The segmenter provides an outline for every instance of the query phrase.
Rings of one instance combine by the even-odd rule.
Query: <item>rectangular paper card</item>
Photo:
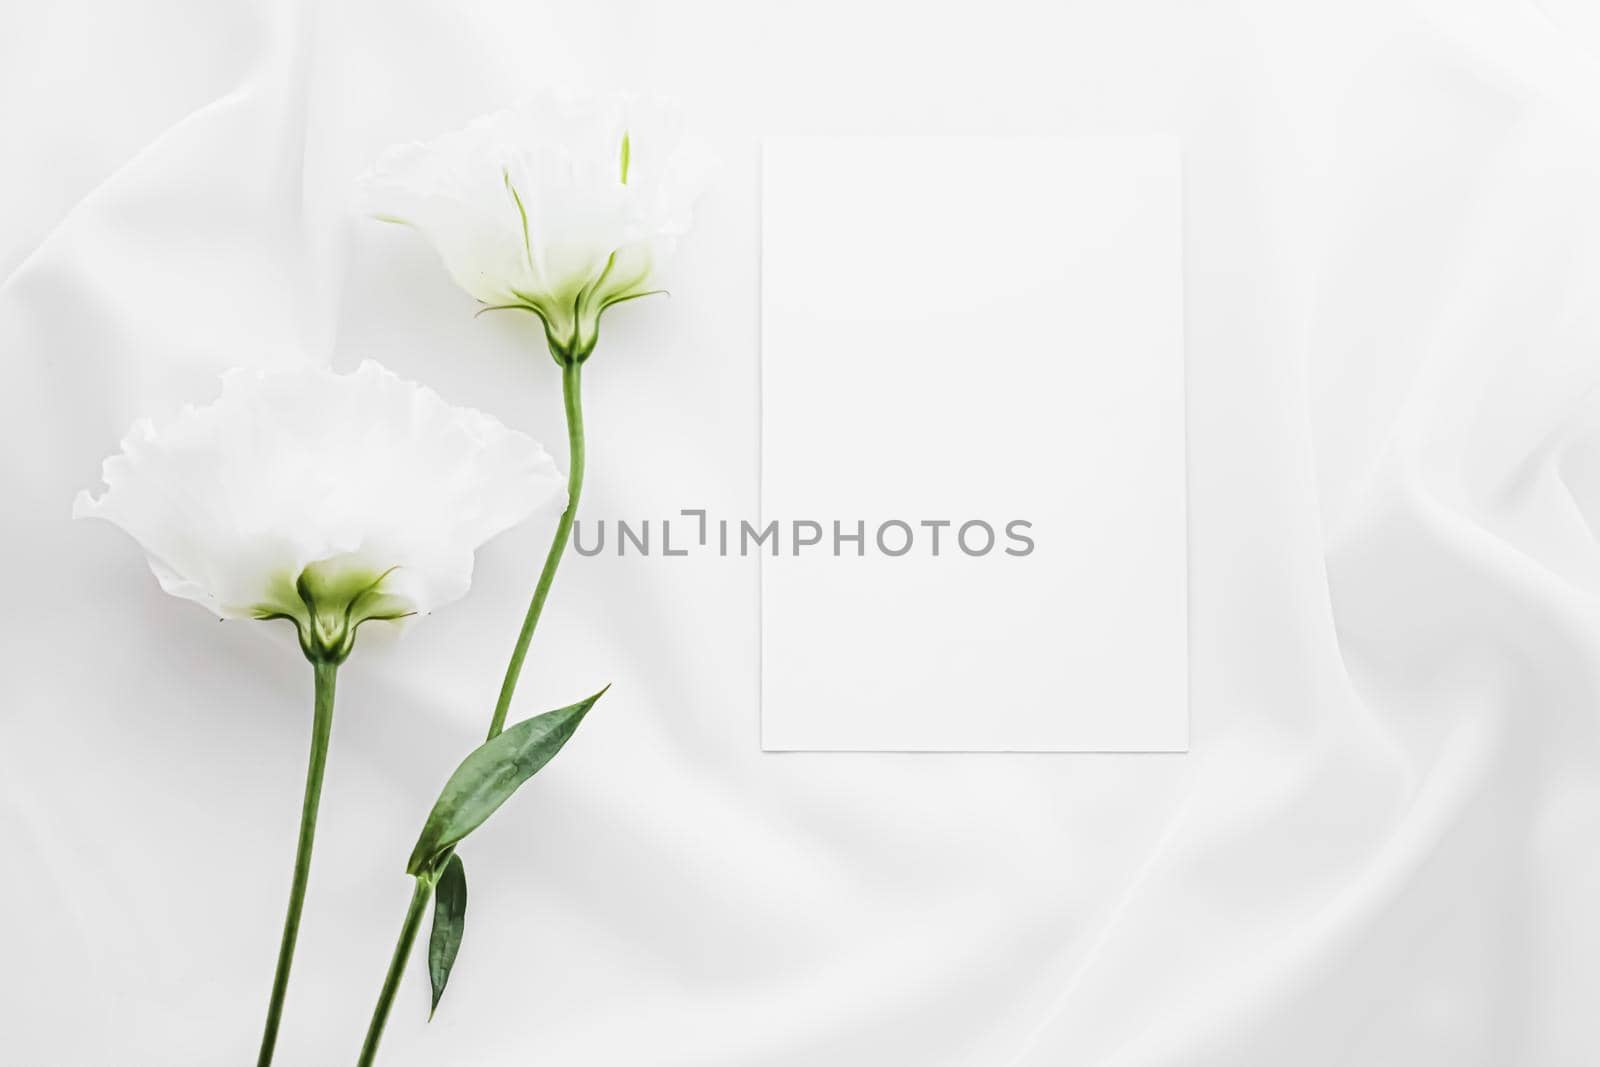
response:
[[[1182,751],[1188,747],[1185,460],[1179,146],[1173,138],[947,137],[782,137],[766,141],[763,166],[762,337],[762,528],[775,520],[778,534],[762,548],[762,737],[765,750],[1021,751]]]

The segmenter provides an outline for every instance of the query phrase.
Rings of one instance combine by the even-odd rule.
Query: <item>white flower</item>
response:
[[[541,317],[552,353],[562,363],[586,358],[596,343],[600,315],[608,306],[654,292],[656,270],[688,226],[702,168],[680,146],[664,106],[633,98],[598,99],[543,98],[484,118],[429,143],[389,148],[363,182],[367,207],[380,219],[412,225],[434,244],[456,283],[490,308],[523,308]]]
[[[308,656],[343,660],[360,622],[426,612],[466,593],[477,547],[558,493],[562,480],[552,460],[537,442],[480,412],[447,404],[438,395],[369,361],[349,375],[308,367],[259,372],[236,370],[224,375],[221,398],[206,407],[188,407],[165,428],[140,420],[102,470],[107,489],[97,498],[80,492],[73,516],[103,518],[123,528],[145,549],[152,569],[166,592],[200,603],[222,618],[287,618],[294,621]]]

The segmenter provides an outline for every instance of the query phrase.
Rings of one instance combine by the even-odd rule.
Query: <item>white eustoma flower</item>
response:
[[[468,761],[487,759],[504,782],[512,780],[502,761],[537,767],[505,747],[485,756],[500,741],[527,652],[573,529],[584,479],[586,448],[581,396],[582,367],[597,343],[601,316],[611,306],[661,290],[658,270],[687,228],[704,164],[678,142],[664,107],[638,99],[614,97],[604,99],[545,98],[482,119],[432,142],[391,148],[362,181],[365,205],[377,218],[413,226],[435,245],[453,279],[489,310],[523,309],[541,319],[549,352],[560,366],[569,451],[567,497],[502,681],[486,743]],[[407,866],[418,882],[359,1059],[360,1065],[372,1064],[434,881],[444,876],[435,859]],[[560,732],[542,715],[537,737],[549,739]],[[434,971],[434,1004],[445,980]],[[435,937],[450,927],[441,925],[436,911]]]
[[[411,225],[433,242],[455,282],[489,308],[521,308],[541,317],[552,354],[561,363],[586,359],[596,343],[600,316],[609,306],[655,292],[657,269],[687,228],[703,168],[694,155],[681,147],[668,109],[660,103],[629,97],[589,98],[549,97],[491,115],[427,143],[391,147],[363,180],[367,208],[378,218]]]
[[[222,618],[288,618],[296,623],[304,650],[314,659],[343,660],[361,621],[421,614],[463,595],[470,584],[475,549],[560,492],[561,476],[540,444],[479,411],[451,406],[438,395],[369,361],[349,375],[312,367],[227,373],[219,400],[204,407],[189,407],[164,428],[139,421],[102,470],[107,489],[97,497],[79,493],[73,515],[100,518],[120,526],[143,547],[164,590],[203,605]]]
[[[293,621],[315,677],[312,738],[289,901],[257,1063],[272,1063],[307,889],[332,721],[337,672],[364,621],[402,619],[456,599],[468,589],[477,546],[521,520],[560,489],[561,477],[540,444],[479,412],[450,406],[432,392],[367,361],[349,375],[311,367],[225,374],[220,399],[202,408],[189,407],[160,430],[148,421],[138,422],[102,471],[107,488],[99,497],[82,492],[74,503],[74,516],[102,518],[123,528],[143,547],[163,588],[227,618],[286,619]]]

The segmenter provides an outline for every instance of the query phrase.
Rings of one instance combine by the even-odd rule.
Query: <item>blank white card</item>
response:
[[[767,750],[1036,751],[1184,751],[1187,746],[1185,455],[1179,149],[1173,138],[946,137],[783,137],[766,141],[763,166],[762,337],[762,526],[778,523],[762,551],[762,739]]]

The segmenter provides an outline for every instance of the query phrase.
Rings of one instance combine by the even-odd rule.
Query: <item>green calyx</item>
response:
[[[573,292],[547,296],[515,291],[516,303],[487,306],[480,311],[520,310],[535,314],[543,324],[548,350],[559,366],[581,365],[591,355],[598,342],[600,320],[603,312],[614,305],[665,291],[639,289],[642,278],[621,285],[608,282],[616,257],[613,253],[604,270],[594,279],[579,286]]]
[[[372,620],[395,620],[415,614],[407,602],[382,588],[395,568],[380,572],[331,560],[310,564],[292,579],[284,576],[268,602],[256,607],[256,619],[287,619],[295,624],[302,650],[311,663],[341,664],[350,655],[359,624]]]
[[[593,276],[552,280],[547,291],[535,292],[511,289],[508,302],[486,306],[480,311],[521,310],[534,314],[541,320],[551,356],[562,367],[581,364],[590,356],[598,341],[600,317],[609,308],[620,303],[665,291],[645,288],[650,272],[647,265],[618,266],[618,251],[612,251],[601,270]],[[527,267],[533,277],[541,277],[526,206],[507,169],[502,178],[516,213]],[[631,155],[630,139],[624,134],[620,156],[621,184],[627,184]]]

